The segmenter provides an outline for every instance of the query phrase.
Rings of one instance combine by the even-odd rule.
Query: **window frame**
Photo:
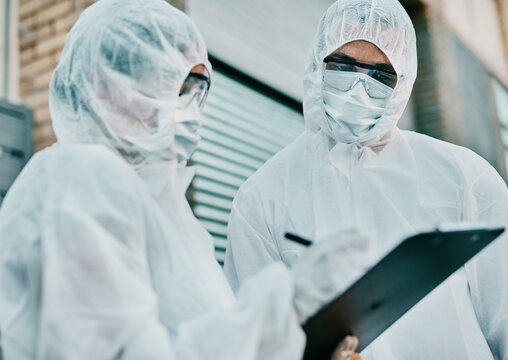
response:
[[[0,46],[1,50],[0,63],[0,98],[8,100],[12,102],[19,102],[19,39],[18,35],[19,25],[19,4],[18,0],[0,0],[0,18],[2,19],[0,29]]]

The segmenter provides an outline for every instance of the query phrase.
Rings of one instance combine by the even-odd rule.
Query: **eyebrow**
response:
[[[350,62],[359,63],[356,59],[349,56],[343,53],[339,52],[338,53],[332,54],[327,57],[339,61],[343,61]],[[396,73],[396,72],[392,65],[387,63],[379,63],[372,65],[374,66],[380,70],[383,71]]]

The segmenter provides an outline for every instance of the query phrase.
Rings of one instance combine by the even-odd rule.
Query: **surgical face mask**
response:
[[[195,99],[189,102],[185,95],[179,97],[175,113],[175,146],[178,162],[187,161],[196,149],[201,139],[199,131],[202,125],[201,119],[202,115],[198,101]]]
[[[362,73],[337,71],[325,69],[323,74],[322,91],[324,108],[328,121],[330,134],[337,142],[348,143],[354,143],[361,142],[367,138],[372,139],[379,135],[378,139],[385,134],[376,134],[376,125],[382,117],[393,93],[393,89]]]

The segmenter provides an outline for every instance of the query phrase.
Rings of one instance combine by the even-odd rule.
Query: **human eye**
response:
[[[331,70],[337,71],[352,72],[356,72],[356,66],[350,64],[335,62],[331,62],[327,63],[326,69]]]
[[[389,87],[394,88],[396,84],[397,80],[396,76],[391,74],[380,71],[376,71],[372,76],[374,79]]]

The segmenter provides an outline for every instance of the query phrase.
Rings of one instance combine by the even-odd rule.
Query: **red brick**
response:
[[[35,126],[36,125],[38,125],[51,122],[50,121],[50,116],[49,105],[40,108],[33,113],[33,118]]]
[[[59,1],[53,5],[45,8],[43,11],[39,12],[37,21],[41,25],[54,20],[62,17],[69,13],[73,10],[74,6],[74,2],[71,0],[66,0],[64,1]]]
[[[50,81],[54,70],[55,69],[51,68],[50,69],[43,73],[42,73],[34,78],[33,83],[33,87],[36,89],[47,89],[49,86]]]
[[[30,108],[34,110],[35,110],[42,106],[47,106],[49,97],[49,90],[43,90],[31,94],[23,98],[23,102]]]
[[[35,125],[33,132],[33,138],[35,145],[35,151],[38,151],[52,144],[55,140],[55,136],[50,121],[36,126]]]
[[[64,32],[68,32],[70,29],[72,27],[79,17],[80,13],[78,12],[73,12],[62,18],[56,20],[54,26],[55,24],[55,31],[58,33]]]
[[[51,52],[55,50],[59,50],[63,48],[67,34],[68,33],[64,33],[54,36],[53,36],[37,44],[35,48],[37,55],[43,55],[47,53]]]
[[[22,97],[26,96],[31,93],[32,90],[33,92],[33,82],[30,80],[25,80],[27,81],[22,81],[19,88],[20,96]]]
[[[20,71],[20,79],[28,79],[32,78],[41,73],[51,68],[55,65],[55,59],[51,56],[43,56],[45,57],[33,58],[31,62],[25,65],[21,66]]]

